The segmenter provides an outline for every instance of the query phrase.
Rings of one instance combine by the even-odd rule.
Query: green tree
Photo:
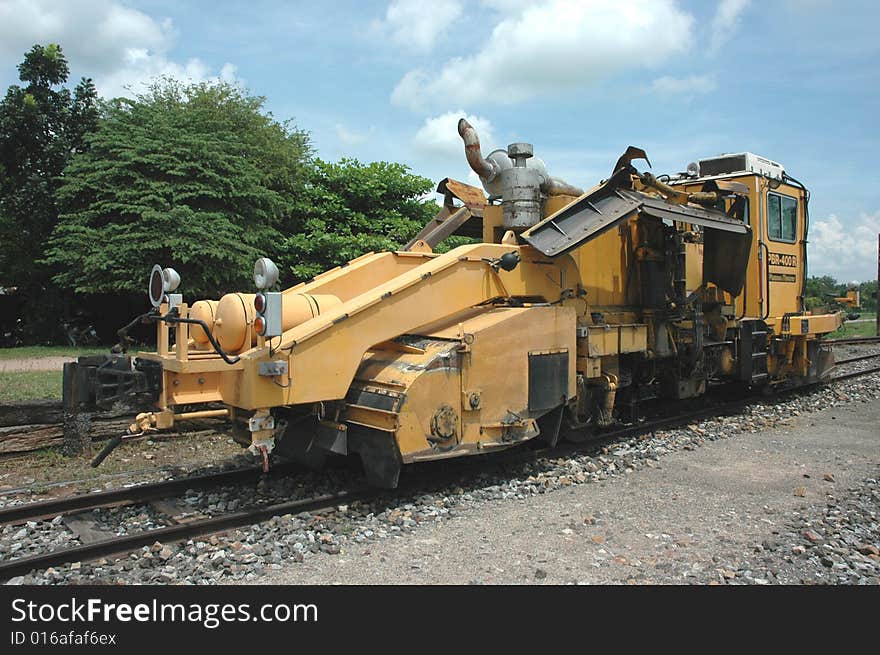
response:
[[[834,303],[832,298],[846,296],[848,283],[838,282],[833,276],[808,276],[806,283],[806,300],[807,308],[811,310],[831,307]],[[873,312],[877,310],[877,280],[872,280],[859,283],[861,309],[867,312]]]
[[[808,310],[817,310],[827,307],[833,296],[828,294],[836,295],[841,285],[834,277],[827,276],[811,276],[807,278],[806,283],[805,305]]]
[[[367,252],[399,248],[415,235],[439,209],[437,204],[424,198],[433,188],[432,182],[426,178],[412,174],[407,166],[398,163],[376,162],[365,164],[353,159],[344,159],[337,163],[316,160],[307,179],[297,193],[297,203],[282,250],[280,262],[294,281],[305,280],[327,269],[344,263]]]
[[[860,285],[860,296],[862,308],[868,312],[878,312],[878,299],[877,295],[878,285],[878,280],[872,280],[870,281],[862,282]]]
[[[840,284],[834,277],[826,275],[827,276],[811,276],[806,279],[806,296],[821,297],[827,293],[835,292],[839,289]]]
[[[38,290],[47,279],[47,272],[33,266],[42,256],[45,243],[57,221],[56,194],[62,172],[73,154],[86,150],[85,136],[96,128],[98,105],[96,90],[91,80],[83,78],[72,93],[61,86],[68,80],[69,66],[60,46],[51,44],[47,46],[36,45],[27,53],[18,68],[20,80],[27,86],[11,85],[0,103],[0,243],[0,284],[22,286],[31,291]]]
[[[58,268],[54,280],[63,287],[85,293],[142,292],[151,263],[173,265],[181,274],[187,297],[212,296],[247,285],[256,257],[277,255],[283,229],[294,207],[294,191],[312,153],[308,134],[287,122],[280,123],[263,110],[264,98],[251,96],[239,87],[224,83],[185,84],[165,78],[134,99],[116,99],[108,104],[97,131],[87,138],[89,149],[73,157],[57,195],[63,212],[50,243],[47,261]]]

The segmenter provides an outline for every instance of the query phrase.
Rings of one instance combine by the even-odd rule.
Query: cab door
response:
[[[787,313],[800,312],[800,296],[802,292],[803,268],[802,254],[803,250],[803,200],[801,191],[787,185],[780,185],[776,190],[768,190],[766,197],[765,223],[762,227],[764,237],[761,241],[766,302],[763,315],[768,318],[781,317]]]

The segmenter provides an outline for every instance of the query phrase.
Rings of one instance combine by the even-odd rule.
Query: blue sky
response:
[[[880,173],[875,165],[880,111],[877,28],[880,6],[872,2],[811,0],[719,1],[654,0],[621,2],[582,0],[457,0],[358,2],[182,2],[167,0],[0,0],[0,83],[16,82],[16,65],[32,43],[60,42],[71,62],[73,76],[91,75],[104,95],[119,95],[160,73],[195,79],[233,78],[267,99],[267,107],[280,119],[292,118],[311,134],[321,158],[400,161],[435,181],[447,176],[470,180],[454,124],[461,114],[471,118],[487,150],[519,140],[531,141],[553,175],[588,187],[604,176],[629,143],[645,148],[657,173],[681,171],[689,161],[726,152],[752,151],[780,162],[812,190],[811,273],[860,280],[876,278],[877,235],[880,230]]]

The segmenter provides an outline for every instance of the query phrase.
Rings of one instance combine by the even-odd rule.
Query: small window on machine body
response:
[[[742,220],[745,225],[750,225],[749,206],[749,201],[748,197],[744,195],[732,196],[719,200],[718,209],[730,215],[734,215]]]
[[[795,243],[797,234],[797,212],[798,200],[794,198],[775,193],[768,193],[768,235],[771,240],[790,243]]]

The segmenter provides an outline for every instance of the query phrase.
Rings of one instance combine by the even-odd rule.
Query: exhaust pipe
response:
[[[473,171],[485,182],[490,182],[495,178],[499,171],[495,164],[491,161],[484,158],[481,152],[480,141],[475,129],[466,119],[463,118],[458,121],[458,131],[465,144],[465,154],[468,162]]]
[[[501,189],[498,182],[494,187],[489,185],[505,170],[509,170],[512,166],[502,150],[493,152],[488,160],[482,154],[479,138],[475,129],[465,118],[461,118],[458,123],[458,131],[465,145],[465,153],[468,163],[472,169],[480,178],[490,195],[501,195]],[[537,172],[541,192],[547,196],[556,196],[560,195],[579,196],[583,195],[583,190],[558,178],[550,177],[543,163],[538,160],[538,167],[529,166],[530,169],[534,168]],[[504,160],[503,164],[493,160],[497,152]]]
[[[584,190],[555,177],[550,177],[543,182],[540,186],[541,191],[548,196],[566,195],[573,196],[580,196],[584,194]]]

